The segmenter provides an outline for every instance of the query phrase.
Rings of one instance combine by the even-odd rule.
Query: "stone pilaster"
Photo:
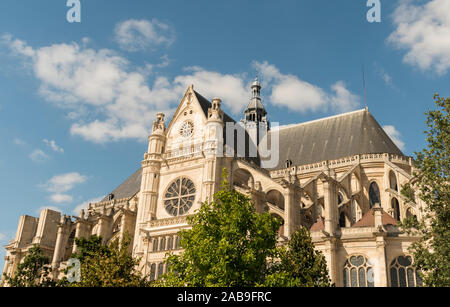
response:
[[[334,236],[337,226],[338,209],[337,198],[337,193],[335,181],[331,179],[327,179],[322,181],[323,182],[324,200],[324,210],[325,226],[325,230],[330,236]]]

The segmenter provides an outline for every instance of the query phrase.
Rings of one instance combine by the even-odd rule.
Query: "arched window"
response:
[[[171,235],[168,239],[168,250],[172,250],[173,248],[173,238]]]
[[[160,251],[162,251],[166,250],[166,238],[164,237],[162,237],[160,243]]]
[[[392,171],[389,172],[389,176],[390,188],[393,190],[398,191],[397,179],[394,172]]]
[[[164,263],[159,263],[158,266],[158,280],[164,273]]]
[[[399,203],[397,199],[396,198],[392,198],[391,202],[391,206],[393,210],[394,218],[395,219],[398,221],[400,221],[400,212]]]
[[[339,222],[340,227],[346,227],[346,221],[345,212],[341,211],[343,212],[340,213]]]
[[[152,265],[151,263],[150,269],[151,267],[150,272],[150,280],[153,281],[156,279],[156,265],[154,262]]]
[[[178,236],[176,236],[175,243],[175,249],[179,249],[180,247],[180,237]]]
[[[159,251],[158,250],[158,240],[159,242],[158,238],[154,238],[153,241],[153,252]]]
[[[369,193],[370,207],[371,209],[376,203],[380,203],[380,195],[379,188],[376,182],[372,182],[370,185],[369,189]]]
[[[349,258],[344,265],[343,274],[344,287],[374,287],[374,275],[372,265],[364,256],[360,255],[356,255]]]
[[[409,256],[399,256],[392,261],[390,268],[390,273],[391,287],[422,287],[423,283],[419,273],[413,266],[412,258]]]

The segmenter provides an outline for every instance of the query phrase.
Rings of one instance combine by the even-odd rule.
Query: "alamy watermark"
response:
[[[368,22],[370,23],[374,23],[375,22],[380,23],[381,21],[381,4],[380,0],[368,0],[366,4],[367,7],[370,7],[370,9],[367,13],[366,17]]]
[[[80,282],[81,280],[81,264],[79,259],[75,258],[70,258],[68,261],[67,266],[68,270],[67,271],[67,279],[69,283]]]
[[[66,5],[68,7],[70,7],[71,8],[67,11],[66,18],[69,23],[75,23],[73,22],[81,23],[81,4],[80,0],[67,0]]]

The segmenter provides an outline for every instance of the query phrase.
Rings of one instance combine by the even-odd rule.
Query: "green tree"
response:
[[[102,238],[97,236],[92,236],[87,239],[83,238],[76,240],[78,252],[71,256],[80,260],[81,266],[81,278],[80,282],[68,284],[69,286],[78,287],[141,287],[149,285],[146,280],[137,269],[140,260],[133,258],[130,252],[131,237],[126,234],[120,243],[118,239],[107,245],[102,244]]]
[[[248,197],[230,188],[229,183],[224,179],[221,190],[216,193],[212,202],[205,202],[195,215],[188,217],[188,221],[192,228],[180,232],[181,242],[184,251],[178,255],[169,254],[166,262],[168,266],[168,273],[154,285],[163,286],[219,287],[281,286],[326,285],[326,273],[320,275],[319,270],[326,272],[325,260],[316,255],[312,242],[303,237],[308,235],[306,230],[302,230],[292,237],[289,249],[277,247],[277,234],[282,222],[268,213],[261,214],[257,213],[252,203]],[[300,257],[311,263],[301,264],[294,257]],[[276,265],[274,259],[279,256],[282,260],[282,265]],[[296,272],[286,272],[294,268]],[[311,276],[303,276],[303,274],[311,274]],[[306,247],[307,251],[299,250]]]
[[[265,286],[274,287],[330,287],[331,285],[329,277],[325,258],[320,251],[315,250],[309,231],[304,227],[300,227],[291,237],[287,245],[279,248],[277,261],[271,265],[271,272],[266,279]]]
[[[410,234],[420,236],[419,240],[411,245],[410,250],[413,254],[415,261],[415,265],[422,273],[423,282],[427,286],[450,286],[450,246],[449,242],[450,234],[449,224],[450,220],[450,185],[448,180],[450,163],[449,153],[450,149],[450,129],[449,122],[450,98],[443,99],[437,93],[434,97],[437,108],[426,113],[428,130],[426,132],[428,146],[420,152],[416,153],[415,168],[411,182],[402,187],[402,194],[413,204],[418,197],[426,204],[421,210],[423,219],[419,221],[413,216],[402,221],[401,226]],[[413,190],[418,190],[415,196]]]
[[[274,253],[276,241],[276,235],[281,223],[278,219],[272,217],[268,214],[258,214],[248,197],[229,188],[229,184],[225,180],[222,189],[215,194],[213,202],[205,202],[195,215],[188,217],[188,222],[192,225],[192,229],[179,232],[181,239],[180,243],[185,251],[179,255],[170,255],[167,260],[169,272],[159,284],[168,286],[209,287],[240,287],[253,286],[263,282],[267,269],[267,257]]]
[[[18,264],[16,272],[13,276],[9,276],[4,274],[6,284],[7,284],[11,287],[47,287],[56,286],[56,283],[52,280],[50,276],[51,272],[50,262],[49,258],[44,255],[40,249],[39,245],[35,245],[28,250],[27,254],[24,258],[22,262]]]

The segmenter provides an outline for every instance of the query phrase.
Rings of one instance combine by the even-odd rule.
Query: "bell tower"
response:
[[[270,129],[270,125],[267,119],[267,113],[261,101],[261,86],[257,76],[251,87],[252,92],[252,96],[250,102],[244,112],[245,117],[242,121],[248,134],[250,139],[249,150],[249,157],[256,157],[258,147],[262,138],[265,136]]]

